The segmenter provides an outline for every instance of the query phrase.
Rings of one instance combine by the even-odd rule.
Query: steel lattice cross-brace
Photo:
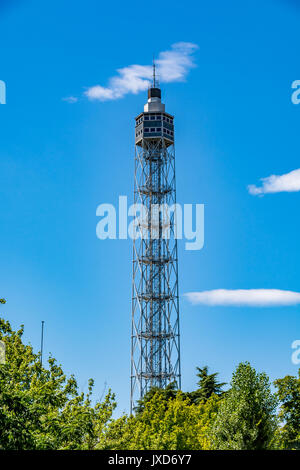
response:
[[[165,112],[165,107],[161,102],[161,90],[153,86],[148,91],[148,100],[143,113],[136,117],[134,203],[141,208],[138,219],[137,228],[138,235],[133,242],[132,324],[131,351],[131,413],[137,401],[152,387],[164,388],[172,382],[179,389],[181,385],[178,274],[178,264],[176,230],[176,187],[175,182],[174,117]]]

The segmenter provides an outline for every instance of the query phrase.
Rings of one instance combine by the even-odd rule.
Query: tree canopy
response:
[[[31,345],[24,345],[22,341],[23,326],[17,331],[13,331],[9,322],[0,319],[0,338],[6,345],[6,362],[0,365],[0,449],[8,450],[47,449],[92,449],[98,444],[102,430],[110,419],[115,406],[114,395],[109,391],[103,403],[97,402],[93,407],[91,401],[93,381],[90,380],[87,394],[79,394],[76,379],[72,376],[67,378],[62,369],[51,356],[48,360],[48,369],[42,367],[39,354],[34,354]]]
[[[216,373],[208,374],[208,366],[204,366],[203,368],[197,367],[197,374],[196,374],[199,379],[197,383],[198,387],[196,391],[191,392],[190,396],[193,402],[198,403],[202,402],[206,402],[212,395],[220,396],[224,393],[222,389],[227,383],[218,382],[217,378],[218,374],[216,371]]]
[[[265,373],[259,373],[247,362],[238,365],[233,375],[229,390],[223,391],[224,383],[217,381],[217,372],[209,374],[207,366],[197,368],[197,390],[190,392],[178,391],[174,382],[164,389],[152,388],[139,402],[133,415],[129,416],[125,414],[118,418],[113,415],[116,406],[115,395],[109,390],[104,400],[94,400],[93,395],[93,380],[89,381],[87,393],[79,393],[75,376],[67,377],[62,368],[53,357],[49,357],[45,367],[41,365],[40,354],[35,353],[30,345],[23,343],[23,325],[15,332],[9,322],[0,317],[0,339],[5,345],[5,362],[0,364],[0,450],[55,449],[106,449],[117,450],[126,449],[137,450],[150,449],[161,450],[256,449],[300,449],[300,369],[298,377],[288,376],[275,381],[276,393],[272,393],[270,381]]]
[[[225,450],[259,450],[271,448],[275,433],[277,427],[276,418],[276,408],[277,402],[275,396],[272,394],[269,380],[265,373],[257,373],[248,362],[239,364],[233,375],[230,389],[222,401],[215,421],[212,426],[211,433],[211,437],[214,448]]]
[[[289,376],[289,375],[281,379],[278,379],[274,382],[277,389],[277,394],[280,404],[279,419],[282,425],[279,429],[279,440],[282,448],[297,450],[300,450],[300,368],[298,372],[298,377]]]

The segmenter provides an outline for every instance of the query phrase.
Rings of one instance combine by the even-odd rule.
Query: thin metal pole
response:
[[[41,333],[41,367],[43,363],[43,349],[44,333],[44,323],[46,322],[42,321],[41,324],[42,322]]]

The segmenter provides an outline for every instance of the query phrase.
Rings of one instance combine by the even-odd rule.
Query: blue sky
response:
[[[190,390],[196,385],[195,367],[207,364],[225,381],[229,381],[232,371],[240,361],[249,360],[257,369],[266,371],[272,379],[288,374],[296,374],[297,368],[291,361],[291,343],[300,337],[299,305],[268,307],[194,305],[182,294],[220,289],[276,289],[300,292],[299,192],[279,192],[259,196],[248,193],[248,185],[260,185],[260,178],[285,174],[299,168],[299,133],[300,107],[291,102],[292,82],[300,78],[298,52],[300,8],[297,1],[191,2],[184,8],[181,2],[162,1],[154,14],[146,2],[50,1],[18,0],[0,3],[0,30],[1,48],[0,77],[7,85],[7,104],[0,107],[0,197],[1,219],[0,241],[1,263],[0,277],[1,293],[8,301],[2,311],[15,327],[25,323],[25,338],[39,349],[41,320],[45,320],[45,351],[53,354],[68,373],[75,373],[81,389],[86,390],[89,376],[96,380],[96,394],[101,396],[105,382],[116,392],[120,412],[129,408],[130,337],[132,244],[130,240],[100,240],[96,238],[96,206],[106,202],[117,204],[119,195],[133,195],[134,117],[142,111],[147,93],[127,94],[120,98],[103,101],[89,100],[85,92],[96,85],[107,87],[118,69],[134,64],[147,65],[162,51],[167,51],[179,41],[198,45],[193,55],[196,67],[189,70],[184,81],[162,83],[163,98],[168,112],[175,114],[176,140],[177,200],[181,203],[205,203],[205,245],[201,251],[185,251],[183,241],[179,243],[179,277],[181,300],[181,337],[183,389]],[[79,99],[73,104],[63,99],[71,95]]]

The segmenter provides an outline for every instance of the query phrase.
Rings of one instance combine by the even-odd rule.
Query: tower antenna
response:
[[[153,88],[156,88],[156,68],[154,56],[153,57]]]

